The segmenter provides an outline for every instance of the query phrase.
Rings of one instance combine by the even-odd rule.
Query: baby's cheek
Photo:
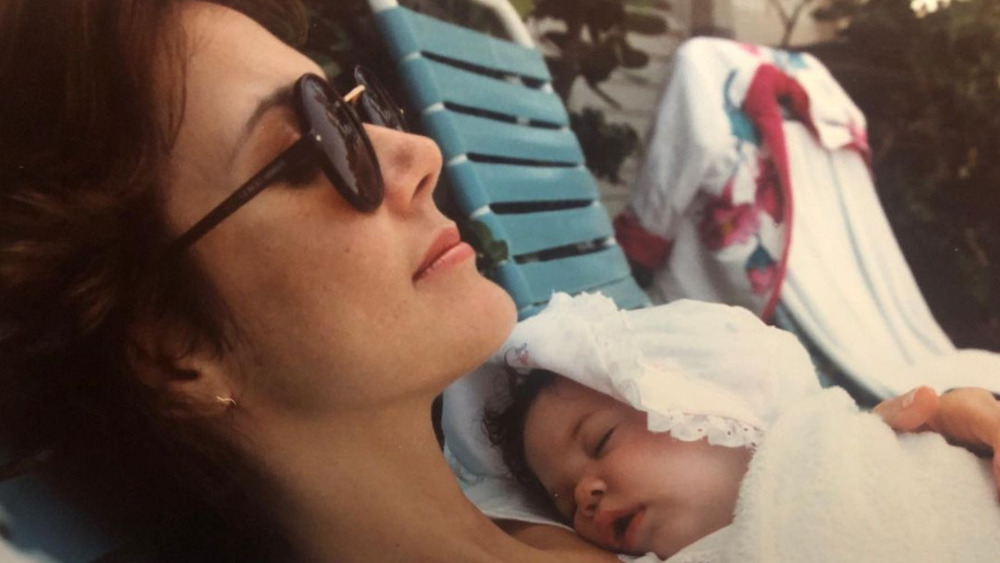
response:
[[[580,517],[574,518],[573,527],[578,536],[602,548],[610,551],[614,551],[613,546],[603,537],[590,520]]]
[[[632,432],[622,435],[621,439],[612,452],[616,464],[620,464],[625,467],[633,467],[637,461],[640,467],[649,464],[649,460],[657,457],[661,454],[668,452],[676,447],[676,442],[667,432],[657,433],[650,432],[644,428],[639,432]]]

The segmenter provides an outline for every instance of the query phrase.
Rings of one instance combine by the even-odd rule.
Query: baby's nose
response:
[[[593,517],[596,512],[600,502],[606,491],[606,484],[599,478],[587,476],[580,479],[575,487],[574,494],[578,512],[587,517]]]

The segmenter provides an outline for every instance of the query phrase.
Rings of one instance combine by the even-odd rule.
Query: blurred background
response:
[[[726,37],[737,41],[810,52],[824,63],[866,115],[878,195],[904,253],[933,314],[957,346],[1000,350],[1000,2],[993,0],[509,0],[525,21],[549,65],[557,91],[566,103],[592,172],[597,176],[605,205],[613,217],[627,203],[631,184],[644,154],[644,139],[670,71],[673,52],[686,38],[702,35]],[[335,74],[346,52],[364,38],[363,2],[313,2],[312,54]],[[503,36],[491,14],[464,0],[401,0],[402,4],[446,20]],[[346,11],[355,13],[346,27],[342,18]]]

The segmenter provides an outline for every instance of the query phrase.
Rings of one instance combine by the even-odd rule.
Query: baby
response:
[[[500,409],[486,409],[484,420],[488,436],[512,474],[533,496],[547,499],[562,521],[571,525],[580,536],[611,552],[638,555],[653,553],[663,560],[734,522],[738,502],[744,503],[746,522],[760,514],[771,518],[773,494],[749,495],[742,490],[758,446],[777,421],[793,419],[791,434],[786,423],[772,447],[765,468],[772,472],[783,453],[791,466],[817,464],[832,467],[832,474],[804,473],[787,488],[818,498],[819,507],[802,515],[813,522],[844,522],[827,518],[825,508],[843,498],[871,498],[867,488],[906,482],[910,492],[887,500],[880,509],[906,511],[912,491],[920,495],[923,477],[897,481],[893,471],[907,472],[920,455],[944,459],[948,445],[923,441],[895,451],[892,436],[877,436],[885,427],[862,413],[844,413],[847,396],[822,398],[807,361],[787,335],[731,310],[699,304],[679,305],[673,310],[620,313],[602,309],[599,303],[561,301],[549,318],[520,326],[503,352],[503,362],[521,373],[511,379],[510,397]],[[883,417],[897,428],[914,429],[923,422],[961,442],[992,448],[1000,439],[1000,404],[984,390],[960,390],[941,397],[926,387],[879,407]],[[833,427],[842,428],[844,443],[865,443],[869,434],[877,435],[869,448],[849,452],[838,443],[840,430],[828,432],[820,420],[817,444],[806,443],[814,434],[793,431],[823,417],[822,407],[804,416],[798,405],[809,403],[833,406]],[[865,477],[858,488],[843,479],[864,456],[873,459],[883,449],[889,449],[884,470],[874,461],[876,478]],[[935,491],[956,466],[965,477],[976,475],[964,458],[926,470],[938,474]],[[981,497],[983,479],[972,479],[980,487],[967,496],[994,522],[997,512],[991,499]],[[784,501],[793,522],[806,503],[794,495]],[[892,533],[909,525],[879,516],[878,524]],[[857,506],[844,500],[846,518],[869,526],[853,517]],[[996,555],[1000,534],[991,534],[987,552]],[[814,488],[826,490],[830,497],[812,495]],[[813,482],[813,477],[830,478],[830,483]],[[840,468],[835,459],[848,458]]]
[[[532,491],[546,495],[564,521],[571,523],[578,535],[611,552],[639,555],[652,552],[664,559],[697,540],[731,523],[740,486],[751,456],[750,448],[709,445],[706,440],[680,441],[668,434],[648,431],[646,414],[602,393],[551,372],[536,370],[515,390],[516,400],[509,408],[486,417],[487,429],[517,479]]]

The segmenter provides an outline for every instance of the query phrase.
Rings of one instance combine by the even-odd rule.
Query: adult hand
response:
[[[1000,451],[1000,402],[987,390],[975,388],[963,388],[950,391],[940,396],[930,387],[919,387],[906,394],[882,402],[873,409],[888,425],[898,431],[908,432],[930,430],[940,433],[950,442],[967,448],[977,453],[990,454]],[[1000,499],[1000,455],[993,455],[992,467]]]

